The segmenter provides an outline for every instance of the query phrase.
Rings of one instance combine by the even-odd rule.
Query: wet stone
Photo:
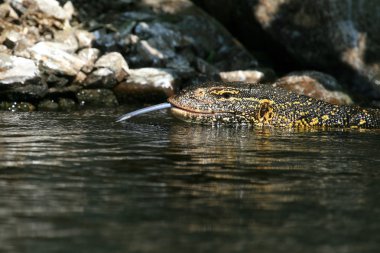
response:
[[[105,89],[83,89],[76,94],[77,99],[79,102],[81,106],[104,107],[113,107],[118,105],[118,102],[114,94],[111,90]]]
[[[38,110],[43,111],[57,111],[59,108],[58,102],[57,104],[54,100],[50,100],[46,99],[44,100],[42,100],[38,105]]]
[[[0,103],[0,110],[5,110],[15,112],[26,112],[35,111],[36,107],[32,104],[27,102],[11,102],[3,101],[1,102]]]
[[[126,81],[119,84],[114,88],[114,91],[119,100],[123,102],[134,100],[152,101],[158,101],[164,99],[173,95],[179,80],[177,76],[173,71],[169,69],[147,68],[143,68],[139,69],[129,69],[129,75]]]
[[[63,111],[69,111],[75,109],[77,105],[76,104],[74,100],[67,98],[59,98],[58,101],[59,109]]]

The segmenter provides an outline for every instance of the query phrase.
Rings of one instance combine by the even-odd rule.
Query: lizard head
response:
[[[208,124],[252,124],[257,125],[267,123],[271,120],[274,114],[272,105],[273,101],[269,99],[262,85],[256,84],[234,83],[224,83],[210,82],[188,87],[184,89],[176,95],[169,98],[168,102],[172,105],[171,110],[172,114],[176,117],[183,120],[197,123]]]

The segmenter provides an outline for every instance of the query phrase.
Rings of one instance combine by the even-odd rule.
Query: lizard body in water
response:
[[[364,109],[359,107],[342,105],[336,105],[312,98],[294,93],[284,89],[267,84],[224,83],[218,82],[210,82],[188,87],[168,99],[169,104],[163,104],[166,108],[171,107],[171,111],[174,116],[180,119],[194,123],[207,124],[236,124],[260,126],[286,127],[295,128],[312,128],[323,127],[328,128],[332,127],[345,128],[380,128],[380,110],[376,109]],[[119,119],[123,121],[126,117]]]

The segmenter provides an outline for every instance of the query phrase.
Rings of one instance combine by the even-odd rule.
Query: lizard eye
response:
[[[232,97],[235,95],[239,94],[239,92],[238,90],[228,89],[215,89],[210,92],[213,95],[217,96],[219,98],[228,99]]]
[[[222,94],[222,97],[225,99],[229,99],[231,96],[231,94],[229,93],[226,93]]]

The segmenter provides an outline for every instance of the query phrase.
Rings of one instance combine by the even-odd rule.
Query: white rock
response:
[[[64,9],[60,6],[58,1],[54,0],[33,0],[36,2],[39,9],[46,14],[58,19],[63,20],[68,18],[66,13]],[[29,1],[31,0],[27,0]]]
[[[239,71],[220,72],[219,74],[222,80],[228,82],[246,82],[253,83],[260,82],[264,77],[265,76],[263,72],[252,70],[247,70],[243,71],[241,70],[237,70]]]
[[[23,84],[29,80],[36,79],[39,75],[39,71],[37,66],[32,60],[20,57],[12,56],[5,54],[0,53],[0,84],[8,84],[19,83]]]
[[[116,52],[111,52],[113,53],[109,53],[102,56],[96,61],[95,66],[97,68],[107,68],[114,72],[115,76],[118,81],[122,81],[128,75],[129,69],[128,65],[124,58],[120,53]]]
[[[39,42],[33,46],[30,50],[31,56],[34,61],[38,64],[43,64],[41,65],[57,73],[70,76],[76,76],[77,74],[86,63],[78,56],[68,53],[61,49],[58,45],[54,45],[54,42]]]
[[[137,84],[141,86],[150,86],[152,87],[165,89],[174,90],[174,85],[175,78],[173,74],[169,71],[164,69],[154,68],[142,68],[138,69],[130,69],[129,72],[129,76],[126,82],[128,84]]]

